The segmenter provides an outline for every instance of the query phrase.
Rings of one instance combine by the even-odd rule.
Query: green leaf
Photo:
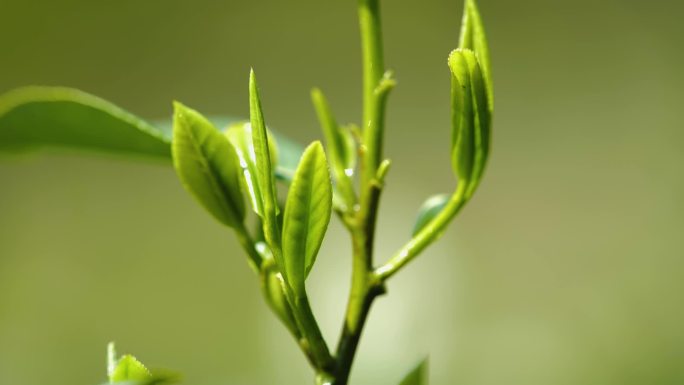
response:
[[[452,73],[451,100],[452,106],[451,110],[452,118],[452,165],[456,176],[460,183],[470,183],[473,168],[475,153],[475,140],[474,125],[475,115],[473,109],[470,74],[467,61],[464,54],[465,50],[457,49],[452,52],[449,57],[449,66]]]
[[[277,166],[275,170],[276,179],[285,182],[291,182],[295,170],[304,148],[301,144],[278,132],[269,129],[269,144],[273,147],[272,152],[277,154]],[[225,131],[232,127],[245,123],[244,119],[222,116],[206,116],[215,126]],[[159,127],[164,130],[172,131],[172,120],[155,122]]]
[[[441,195],[436,195],[429,198],[424,202],[419,210],[413,230],[413,234],[414,236],[420,231],[436,216],[442,211],[447,204],[451,196],[447,194],[439,194]]]
[[[296,293],[303,293],[305,279],[313,265],[321,245],[331,216],[332,200],[332,189],[329,170],[324,151],[320,142],[314,142],[305,151],[298,167],[287,198],[284,215],[282,243],[283,241],[283,256],[285,264],[285,278]]]
[[[472,180],[466,194],[467,198],[472,195],[479,184],[488,158],[490,146],[491,115],[492,113],[487,96],[487,90],[484,77],[477,57],[472,53],[468,51],[464,51],[464,55],[468,64],[468,68],[471,81],[471,89],[475,116],[474,121],[474,133],[475,155],[473,169],[471,176]]]
[[[493,94],[492,73],[489,50],[485,30],[479,10],[475,0],[466,0],[465,5],[459,48],[468,49],[474,51],[483,70],[485,82],[487,87],[487,91],[490,108],[493,108]]]
[[[127,385],[153,385],[168,384],[178,382],[178,375],[170,372],[151,372],[139,361],[135,357],[128,355],[118,358],[116,354],[115,344],[111,341],[107,346],[107,373],[109,380],[108,384]]]
[[[76,89],[61,87],[43,87],[33,86],[16,89],[0,96],[0,152],[18,152],[47,147],[62,147],[97,152],[104,152],[167,159],[171,159],[172,120],[155,121],[151,124],[100,98]],[[287,182],[291,181],[299,159],[303,151],[303,146],[281,134],[272,132],[273,137],[279,142],[278,147],[281,153],[275,172],[277,179]],[[239,119],[223,116],[213,116],[209,119],[217,127],[225,127],[235,123]]]
[[[350,132],[341,128],[337,123],[333,116],[331,109],[327,100],[323,94],[319,89],[314,89],[311,94],[312,100],[317,112],[318,116],[326,141],[326,147],[330,156],[331,167],[334,172],[337,187],[344,199],[347,208],[352,208],[355,204],[356,199],[351,178],[355,164],[355,144]]]
[[[262,199],[263,199],[257,178],[258,171],[256,163],[256,153],[253,145],[251,124],[247,122],[239,122],[228,127],[224,133],[234,147],[240,161],[245,189],[248,193],[252,204],[253,209],[260,217],[262,214]],[[278,156],[278,148],[274,138],[269,133],[268,138],[272,167],[276,167]]]
[[[110,376],[110,382],[115,383],[126,381],[150,381],[153,377],[150,371],[139,361],[131,355],[125,355],[119,359],[116,367]]]
[[[256,158],[257,172],[257,179],[261,194],[262,222],[265,238],[272,250],[277,263],[282,269],[283,263],[280,253],[280,232],[276,216],[277,214],[277,202],[275,180],[274,174],[272,170],[271,153],[269,146],[268,135],[261,105],[258,87],[254,71],[250,71],[249,91],[250,97],[250,118],[252,130],[252,138]]]
[[[487,91],[480,65],[476,56],[470,49],[457,49],[452,52],[449,58],[449,65],[452,72],[452,125],[453,129],[452,150],[452,164],[459,183],[467,183],[466,197],[472,196],[480,181],[488,158],[490,143],[491,117],[491,111],[487,96]]]
[[[14,90],[0,96],[0,151],[22,151],[42,147],[64,147],[106,152],[166,158],[170,157],[170,135],[137,117],[102,99],[78,90],[60,87],[27,87]]]
[[[217,220],[226,225],[235,228],[242,225],[245,214],[244,200],[240,190],[241,167],[235,150],[226,137],[199,113],[177,102],[174,105],[173,152],[174,166],[181,181],[185,187]]]
[[[428,385],[427,373],[428,361],[429,360],[425,359],[410,372],[406,375],[404,379],[400,383],[400,385]]]

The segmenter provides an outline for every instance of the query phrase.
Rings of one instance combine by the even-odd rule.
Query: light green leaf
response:
[[[427,370],[429,360],[425,359],[410,372],[406,376],[400,383],[400,385],[428,385]]]
[[[493,94],[492,73],[489,50],[485,30],[479,10],[475,0],[466,0],[464,10],[459,48],[473,50],[483,70],[483,74],[487,88],[488,98],[491,110],[493,107]]]
[[[102,99],[78,90],[60,87],[27,87],[14,90],[0,96],[0,151],[20,151],[40,147],[63,147],[162,158],[170,158],[170,132],[164,132],[139,118]]]
[[[334,173],[337,184],[337,188],[342,195],[347,208],[354,207],[356,199],[351,178],[353,171],[355,160],[355,145],[352,137],[349,131],[346,131],[337,124],[327,100],[323,94],[319,89],[314,89],[311,94],[312,100],[317,112],[319,121],[326,140],[326,147],[330,156],[331,167]]]
[[[143,381],[143,382],[151,380],[153,377],[150,371],[139,361],[131,355],[125,355],[120,358],[114,370],[110,376],[110,383],[116,383],[126,381]]]
[[[452,118],[452,164],[454,172],[460,183],[470,183],[475,155],[475,132],[474,134],[475,117],[473,105],[470,74],[467,61],[464,54],[465,50],[457,49],[450,54],[448,63],[452,74],[451,99],[452,106],[451,110]]]
[[[107,346],[107,374],[109,381],[107,384],[128,385],[155,385],[168,384],[178,382],[178,375],[170,372],[150,371],[139,361],[131,355],[126,355],[120,358],[116,354],[115,344],[111,341]]]
[[[245,214],[244,200],[240,190],[241,169],[237,155],[229,140],[205,118],[199,113],[177,102],[174,105],[173,159],[176,171],[185,188],[219,221],[227,226],[234,227],[242,226]]]
[[[224,133],[234,147],[240,161],[245,189],[248,193],[254,210],[258,215],[262,216],[262,197],[257,177],[258,172],[256,164],[256,155],[253,144],[251,124],[247,122],[239,122],[228,127]],[[268,138],[272,167],[276,167],[278,156],[278,148],[272,135],[269,133]]]
[[[249,91],[250,99],[250,118],[252,130],[252,138],[256,158],[257,172],[257,179],[261,194],[262,223],[265,239],[272,250],[276,261],[282,269],[283,263],[280,253],[280,232],[276,216],[278,207],[276,193],[275,178],[272,169],[271,154],[266,126],[264,119],[258,87],[254,71],[250,71]]]
[[[324,151],[320,142],[314,142],[304,152],[290,189],[285,207],[282,237],[286,279],[296,293],[303,293],[305,279],[313,265],[321,245],[331,216],[332,200],[332,189],[330,175]]]
[[[428,224],[436,216],[442,211],[447,204],[451,196],[447,194],[439,194],[441,195],[436,195],[429,198],[425,201],[419,210],[414,227],[413,232],[414,236]]]

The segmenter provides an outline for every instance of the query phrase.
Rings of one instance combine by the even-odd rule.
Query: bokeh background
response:
[[[684,384],[684,136],[682,98],[684,55],[683,3],[670,1],[604,0],[480,0],[491,44],[496,90],[494,152],[482,188],[439,243],[389,283],[389,295],[376,302],[353,373],[353,384],[392,385],[423,356],[430,354],[433,383],[473,385]],[[151,366],[182,371],[187,385],[311,384],[310,371],[289,337],[261,301],[257,283],[232,235],[201,210],[181,187],[168,164],[51,151],[29,157],[0,157],[0,385],[96,384],[105,380],[105,345],[110,339]],[[169,118],[174,98],[208,114],[247,115],[247,79],[250,65],[258,71],[268,122],[303,143],[320,137],[308,94],[312,85],[324,88],[342,122],[360,121],[360,60],[354,0],[340,1],[0,0],[0,92],[28,84],[73,86],[97,94],[149,119]],[[396,70],[399,83],[389,107],[386,153],[394,161],[379,219],[378,259],[388,256],[409,236],[416,209],[431,194],[450,191],[455,186],[448,162],[449,114],[449,75],[445,57],[457,44],[462,2],[458,0],[385,1],[383,12],[388,66]],[[335,223],[330,232],[308,285],[325,334],[331,343],[337,338],[348,285],[349,253],[347,234]]]

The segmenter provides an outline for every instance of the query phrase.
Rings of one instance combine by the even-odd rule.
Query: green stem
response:
[[[296,320],[304,337],[302,349],[309,352],[315,362],[315,368],[317,372],[329,373],[333,371],[335,364],[316,321],[307,297],[304,293],[303,295],[296,295],[294,299],[295,315]]]
[[[269,270],[275,262],[273,259],[264,260],[255,247],[254,241],[244,227],[236,228],[238,240],[249,256],[249,262],[253,269],[261,275],[263,291],[267,301],[272,309],[285,325],[297,341],[303,352],[313,367],[318,371],[331,372],[334,366],[334,362],[316,321],[307,298],[305,294],[295,296],[290,293],[283,293],[290,296],[293,310],[291,314],[279,313],[282,309],[276,308],[268,297],[270,295],[265,289],[265,282],[268,278]],[[292,315],[295,325],[286,318]]]
[[[441,212],[434,218],[393,256],[386,264],[376,269],[374,273],[377,278],[383,283],[418,255],[427,247],[439,238],[443,233],[447,226],[467,201],[466,194],[468,183],[463,183],[459,183],[456,190],[447,204]]]
[[[374,299],[385,292],[384,285],[374,276],[372,261],[376,222],[381,192],[383,187],[382,180],[389,166],[389,162],[380,166],[381,172],[377,179],[373,179],[369,193],[368,204],[363,206],[359,214],[359,221],[353,229],[352,233],[353,251],[352,279],[348,305],[344,323],[336,354],[336,368],[333,385],[346,385],[349,377],[362,332]]]
[[[379,0],[358,0],[358,6],[363,62],[363,117],[364,143],[366,147],[365,157],[366,161],[366,169],[371,172],[365,173],[362,184],[367,186],[373,176],[382,156],[382,135],[383,129],[381,120],[377,119],[376,107],[377,103],[375,92],[385,72],[384,65]]]
[[[382,79],[385,72],[384,65],[379,0],[358,0],[358,8],[363,62],[363,146],[361,168],[360,204],[354,219],[350,224],[353,248],[352,281],[345,319],[335,358],[336,366],[330,384],[335,385],[347,385],[353,361],[356,354],[361,334],[374,299],[384,292],[384,287],[373,275],[373,252],[376,221],[380,195],[382,188],[382,180],[389,164],[382,166],[382,171],[378,174],[382,152],[386,95],[394,83],[389,79]]]

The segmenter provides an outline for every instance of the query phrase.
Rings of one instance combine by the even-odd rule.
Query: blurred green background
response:
[[[389,284],[389,295],[376,302],[353,373],[354,384],[393,384],[424,355],[430,354],[433,383],[473,385],[684,384],[684,172],[684,112],[681,93],[684,82],[684,3],[667,0],[537,1],[480,0],[491,43],[497,99],[493,156],[482,188],[442,240]],[[0,384],[97,384],[105,379],[105,344],[111,340],[152,366],[181,370],[188,384],[311,384],[310,371],[289,337],[261,301],[257,283],[230,233],[216,223],[185,193],[168,165],[110,157],[53,152],[28,157],[0,157]],[[342,122],[360,121],[360,63],[355,1],[171,1],[0,0],[0,92],[28,84],[73,86],[97,94],[149,119],[169,117],[174,98],[208,114],[247,115],[247,78],[250,65],[258,71],[266,116],[271,125],[305,143],[320,136],[308,94],[312,85],[324,88]],[[462,1],[383,1],[387,65],[396,70],[399,85],[390,101],[386,153],[394,161],[380,215],[378,259],[389,256],[409,235],[416,209],[429,194],[451,191],[454,184],[449,165],[449,75],[445,58],[457,44]],[[349,251],[347,235],[338,224],[332,226],[309,285],[323,329],[330,342],[337,338],[348,285]]]

